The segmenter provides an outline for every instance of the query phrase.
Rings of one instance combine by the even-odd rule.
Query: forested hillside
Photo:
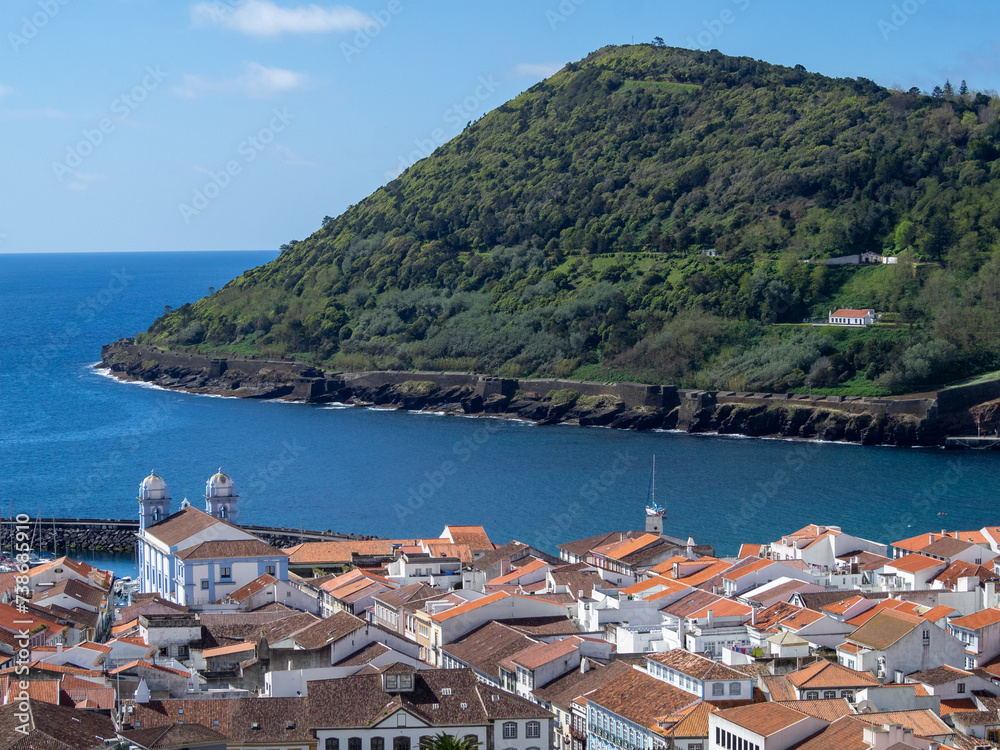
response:
[[[738,390],[848,389],[856,393],[900,392],[1000,368],[1000,99],[948,84],[930,93],[887,90],[866,79],[837,79],[749,59],[649,45],[603,48],[494,110],[437,151],[302,241],[288,242],[277,260],[243,275],[209,297],[165,314],[138,340],[171,348],[290,358],[342,369],[397,368],[467,370],[641,381]],[[883,321],[867,331],[815,327],[802,323],[839,307],[875,308]],[[834,266],[803,262],[869,251],[899,256],[896,265]]]

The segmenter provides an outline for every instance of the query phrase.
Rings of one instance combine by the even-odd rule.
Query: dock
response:
[[[945,449],[967,449],[990,450],[1000,449],[1000,437],[996,435],[992,436],[945,437]]]

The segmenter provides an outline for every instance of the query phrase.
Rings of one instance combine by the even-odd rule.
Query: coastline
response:
[[[380,371],[359,373],[330,372],[293,362],[220,358],[173,352],[137,345],[129,338],[102,347],[102,360],[92,368],[100,374],[123,382],[205,396],[319,404],[405,410],[421,414],[503,418],[539,425],[562,424],[616,429],[677,431],[694,434],[910,447],[939,447],[951,428],[969,422],[970,416],[958,409],[942,414],[938,398],[886,399],[701,391],[634,383],[600,383],[550,379],[518,380],[466,373]]]

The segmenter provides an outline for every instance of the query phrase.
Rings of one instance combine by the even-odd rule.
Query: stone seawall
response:
[[[843,440],[867,444],[942,445],[947,427],[966,422],[967,413],[953,410],[942,420],[942,403],[936,398],[896,399],[693,390],[650,384],[589,382],[558,379],[510,379],[472,373],[377,371],[358,373],[327,372],[297,363],[250,359],[223,359],[164,351],[125,339],[102,348],[102,363],[118,377],[141,380],[176,389],[253,398],[280,398],[313,402],[337,402],[526,419],[542,424],[567,423],[630,429],[680,429],[688,431]],[[950,396],[950,403],[961,406],[979,394],[964,391]]]
[[[136,547],[136,535],[138,531],[138,520],[124,519],[88,519],[42,518],[30,521],[31,547],[43,554],[52,554],[54,549],[59,555],[72,555],[75,550],[90,550],[120,552],[133,552]],[[358,538],[354,536],[337,533],[245,525],[240,527],[259,537],[267,543],[280,548],[289,547],[304,541],[340,541]],[[10,556],[12,521],[4,518],[0,523],[0,556]]]

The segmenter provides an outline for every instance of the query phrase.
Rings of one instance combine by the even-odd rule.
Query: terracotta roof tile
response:
[[[834,662],[822,659],[787,675],[790,682],[800,690],[834,688],[848,688],[862,686],[873,686],[879,684],[877,679],[868,672],[854,670]]]
[[[764,737],[768,737],[777,732],[792,726],[806,719],[807,714],[778,703],[768,702],[725,709],[718,712],[718,716],[741,727]]]
[[[779,701],[780,704],[794,709],[828,722],[834,722],[841,717],[854,715],[854,710],[850,703],[844,698],[836,699],[797,700],[785,701]]]
[[[993,624],[1000,622],[1000,609],[996,608],[988,608],[972,614],[950,620],[950,625],[972,630],[978,630]]]
[[[887,568],[891,568],[901,572],[910,573],[915,573],[938,567],[944,568],[948,565],[943,561],[913,553],[897,559],[886,565]]]
[[[858,714],[856,718],[872,725],[897,724],[913,730],[914,734],[920,737],[929,737],[953,734],[953,729],[945,724],[934,712],[929,709],[910,710],[879,712]]]
[[[176,553],[177,557],[182,560],[266,557],[282,557],[287,556],[285,552],[269,545],[258,539],[246,539],[244,540],[226,540],[208,541],[180,550]]]
[[[642,671],[632,669],[609,681],[601,687],[586,694],[586,699],[641,726],[657,729],[657,720],[691,706],[700,700],[695,696],[650,676]]]
[[[882,611],[848,636],[846,640],[855,643],[877,650],[884,650],[898,641],[924,622],[921,618],[887,609]]]
[[[171,547],[212,526],[222,524],[238,530],[238,528],[220,519],[214,517],[192,506],[188,506],[171,515],[147,528],[145,533],[161,541]]]
[[[582,558],[586,556],[590,551],[613,542],[620,541],[627,538],[637,538],[645,535],[644,531],[622,531],[603,534],[557,545],[558,548],[574,556]]]
[[[746,679],[745,675],[731,668],[704,656],[681,649],[673,649],[668,651],[648,654],[647,658],[681,673],[699,680],[737,680]]]
[[[450,535],[453,543],[460,544],[466,544],[474,551],[492,551],[496,546],[491,542],[483,526],[479,525],[448,525],[444,528]]]

